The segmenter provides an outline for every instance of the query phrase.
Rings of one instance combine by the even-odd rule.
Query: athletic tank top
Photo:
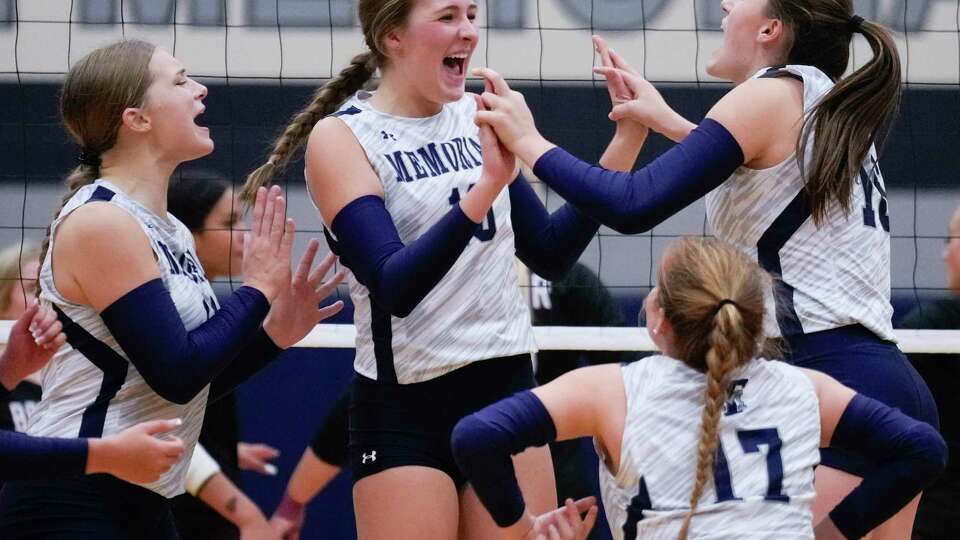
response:
[[[780,164],[761,170],[740,167],[726,182],[706,196],[707,216],[713,230],[718,237],[734,244],[751,256],[766,270],[783,279],[774,281],[768,291],[765,330],[769,337],[799,335],[859,323],[885,340],[894,340],[891,318],[893,311],[890,301],[890,228],[885,188],[875,150],[872,146],[855,180],[851,196],[849,214],[845,214],[838,203],[830,202],[825,222],[818,228],[814,223],[796,156],[792,155]],[[790,77],[802,80],[804,89],[804,108],[808,113],[833,88],[834,82],[816,67],[791,65],[781,68],[764,68],[753,77]],[[804,158],[807,172],[812,167],[812,142]]]
[[[161,278],[167,287],[188,332],[205,322],[219,307],[195,253],[193,238],[187,227],[170,214],[162,219],[103,179],[81,189],[68,201],[51,226],[51,243],[40,272],[41,300],[58,310],[69,340],[42,371],[43,396],[31,418],[30,435],[53,437],[101,437],[115,434],[138,423],[150,420],[180,418],[184,423],[170,433],[184,440],[185,449],[182,459],[155,482],[143,486],[168,498],[184,492],[184,478],[201,428],[208,391],[207,387],[184,406],[169,402],[155,393],[145,381],[112,336],[99,314],[89,306],[75,304],[64,298],[56,288],[51,265],[58,225],[75,209],[88,202],[103,201],[123,209],[136,220],[149,240],[160,269]]]
[[[414,383],[432,379],[478,360],[534,352],[535,346],[528,308],[521,295],[515,266],[515,250],[508,191],[504,188],[483,223],[451,269],[406,318],[393,317],[372,300],[368,290],[351,275],[348,280],[355,311],[354,320],[357,330],[355,369],[362,376],[385,382]],[[477,106],[471,94],[445,106],[434,116],[423,118],[396,117],[376,110],[369,104],[371,93],[361,91],[349,99],[336,115],[353,131],[383,187],[385,204],[405,245],[420,237],[457,203],[481,178],[483,161],[477,127],[473,122]],[[327,231],[329,240],[336,241],[331,231]]]

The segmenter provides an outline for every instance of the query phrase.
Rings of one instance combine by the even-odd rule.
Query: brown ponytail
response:
[[[54,220],[68,201],[81,188],[95,181],[100,175],[100,156],[115,145],[123,111],[128,108],[142,106],[152,78],[148,67],[156,47],[144,41],[130,40],[115,43],[92,51],[77,62],[67,74],[60,98],[61,113],[66,129],[82,149],[81,162],[68,177],[66,183],[68,189],[54,215]],[[40,264],[42,265],[49,247],[50,229],[49,224],[40,251]]]
[[[895,43],[887,29],[875,22],[853,19],[852,0],[769,0],[769,16],[783,20],[793,31],[793,42],[786,59],[789,64],[813,65],[838,82],[805,119],[797,147],[797,154],[815,223],[821,224],[827,216],[830,202],[836,201],[845,213],[849,212],[853,185],[872,145],[882,146],[899,106],[901,87],[901,63]],[[873,52],[873,58],[850,76],[843,78],[849,62],[850,41],[854,33],[862,33]],[[812,141],[812,165],[806,170],[803,160]]]
[[[363,87],[372,77],[377,67],[373,52],[367,52],[354,57],[349,65],[336,76],[318,89],[309,104],[295,115],[275,143],[267,162],[249,174],[239,194],[241,200],[248,202],[253,200],[258,189],[269,184],[278,172],[283,170],[293,155],[305,142],[315,125],[325,117],[334,112],[348,98]]]
[[[249,175],[239,194],[240,199],[248,203],[253,200],[258,189],[268,185],[288,163],[296,151],[304,144],[313,128],[320,120],[336,111],[344,101],[367,84],[378,68],[382,68],[388,64],[388,56],[383,47],[383,39],[389,31],[405,24],[414,2],[410,0],[359,0],[358,13],[364,38],[369,51],[355,56],[347,67],[318,90],[308,105],[293,117],[290,123],[274,144],[271,153],[266,162]]]
[[[677,355],[689,366],[707,374],[697,454],[695,482],[690,501],[690,510],[684,521],[679,538],[686,540],[691,520],[710,476],[719,439],[720,418],[727,396],[730,372],[756,357],[761,344],[763,324],[763,273],[756,264],[733,247],[716,239],[685,238],[669,248],[664,257],[658,285],[660,305],[676,336]]]

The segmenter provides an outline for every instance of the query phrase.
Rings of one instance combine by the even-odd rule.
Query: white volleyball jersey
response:
[[[371,300],[368,290],[350,274],[349,285],[355,307],[354,320],[357,330],[355,369],[361,375],[384,382],[414,383],[432,379],[478,360],[533,352],[536,348],[527,305],[522,298],[515,269],[515,249],[508,191],[504,189],[493,205],[481,227],[445,276],[406,318],[393,317]],[[478,129],[474,122],[476,103],[469,93],[457,102],[444,105],[438,114],[423,119],[392,116],[374,109],[369,102],[372,93],[361,91],[346,102],[336,116],[352,129],[382,185],[387,208],[405,245],[417,239],[444,216],[481,178],[483,161]]]
[[[707,216],[716,236],[734,244],[756,260],[766,271],[783,279],[774,282],[769,290],[765,332],[772,337],[810,333],[859,323],[883,339],[894,340],[890,299],[890,243],[888,209],[884,182],[879,168],[876,150],[872,147],[852,187],[849,215],[835,201],[829,202],[827,218],[819,228],[814,224],[798,163],[794,155],[768,169],[758,170],[741,167],[725,182],[706,197]],[[764,68],[754,78],[784,76],[802,79],[804,88],[804,108],[808,113],[833,88],[834,82],[816,67],[791,65],[783,68]],[[804,158],[807,172],[812,168],[812,142]]]
[[[814,494],[814,468],[819,462],[820,419],[818,401],[813,384],[800,370],[781,362],[757,359],[732,374],[728,399],[719,423],[720,445],[713,469],[691,523],[689,539],[813,539],[811,504]],[[676,539],[690,506],[689,502],[694,484],[706,376],[675,359],[664,356],[653,356],[622,367],[627,405],[619,467],[615,477],[600,460],[600,483],[603,502],[612,534],[616,540],[655,539]]]
[[[76,208],[91,201],[106,201],[127,211],[140,225],[149,240],[160,269],[160,274],[188,331],[205,322],[219,307],[195,253],[193,238],[187,227],[170,214],[162,219],[105,180],[99,180],[93,184],[83,187],[69,200],[51,226],[51,244],[40,271],[41,300],[58,310],[69,340],[42,371],[43,397],[31,418],[30,435],[53,437],[101,437],[115,434],[138,423],[151,420],[181,418],[184,423],[170,433],[184,440],[185,450],[182,459],[155,482],[143,486],[165,497],[172,497],[184,492],[184,479],[202,424],[208,391],[207,387],[184,406],[164,400],[150,388],[113,337],[98,313],[89,306],[75,304],[64,298],[56,288],[51,263],[57,226]]]

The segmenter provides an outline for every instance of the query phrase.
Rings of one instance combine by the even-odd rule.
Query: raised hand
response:
[[[481,97],[484,107],[478,107],[476,122],[479,126],[488,125],[492,127],[502,145],[532,167],[540,156],[554,146],[543,138],[537,129],[531,112],[522,94],[512,90],[500,74],[488,68],[475,68],[472,73],[485,79],[486,90]]]
[[[48,307],[42,307],[34,300],[17,320],[11,329],[7,345],[0,354],[0,384],[12,391],[24,378],[44,367],[61,346],[66,342],[66,337],[62,332],[62,324],[58,321],[56,313]]]
[[[599,56],[602,67],[611,69],[603,74],[607,81],[607,87],[612,109],[638,98],[636,94],[626,82],[621,72],[639,76],[641,74],[633,68],[621,58],[610,48],[602,37],[595,35],[593,41],[596,52]],[[642,143],[648,134],[649,128],[644,124],[629,117],[624,117],[617,121],[617,135],[627,137]]]
[[[599,55],[601,67],[613,69],[604,75],[607,81],[607,87],[612,106],[616,106],[632,100],[636,98],[633,92],[624,80],[619,70],[630,72],[635,72],[632,68],[624,68],[623,64],[619,65],[614,61],[613,56],[615,54],[602,37],[595,35],[592,38],[596,53]]]
[[[295,229],[294,220],[285,218],[285,203],[278,185],[269,189],[261,188],[257,191],[250,231],[244,234],[244,247],[242,269],[245,285],[256,288],[262,292],[271,303],[282,292],[290,286],[290,261]]]
[[[492,128],[488,125],[484,124],[479,126],[479,135],[483,157],[483,178],[488,180],[501,187],[511,183],[519,173],[519,167],[516,157],[500,142]],[[480,96],[476,96],[477,106],[477,111],[484,111],[488,110]]]
[[[270,476],[276,475],[277,471],[276,466],[267,462],[278,457],[280,453],[277,449],[262,443],[254,443],[238,442],[237,447],[238,466],[242,470],[247,470]]]
[[[165,438],[157,437],[181,425],[181,420],[157,420],[140,423],[117,434],[102,438],[88,438],[89,447],[86,473],[108,473],[131,483],[146,484],[157,480],[182,458],[184,450],[183,442],[177,437],[170,435]]]
[[[632,121],[643,125],[676,141],[682,140],[694,126],[674,111],[666,102],[657,89],[636,70],[630,66],[611,49],[605,48],[609,62],[593,69],[594,73],[604,76],[608,81],[608,89],[612,84],[616,89],[616,100],[628,93],[632,96],[630,100],[623,102],[614,102],[609,118],[620,125],[625,121]],[[614,93],[610,97],[614,101]]]
[[[314,270],[310,271],[319,248],[319,241],[312,238],[292,280],[288,277],[286,284],[275,299],[264,323],[264,329],[278,347],[285,348],[292,346],[308,334],[319,322],[336,314],[343,308],[344,304],[341,300],[322,308],[318,306],[344,280],[346,269],[341,269],[330,280],[322,281],[337,259],[333,254],[328,254]],[[289,276],[289,266],[285,274]]]

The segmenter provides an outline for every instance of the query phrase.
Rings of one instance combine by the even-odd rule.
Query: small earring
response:
[[[652,334],[655,335],[659,335],[659,331],[658,328],[653,328],[652,330]]]

